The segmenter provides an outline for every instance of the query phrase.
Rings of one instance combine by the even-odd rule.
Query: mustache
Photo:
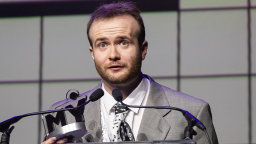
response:
[[[104,67],[107,68],[115,66],[124,67],[127,65],[127,64],[119,62],[112,62],[108,64]]]

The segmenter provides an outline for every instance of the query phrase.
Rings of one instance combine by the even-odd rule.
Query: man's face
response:
[[[103,80],[112,84],[124,84],[128,83],[140,75],[141,69],[141,61],[145,59],[146,54],[147,50],[147,42],[145,41],[140,48],[138,42],[139,26],[137,22],[133,17],[126,15],[120,16],[109,19],[98,20],[94,21],[91,27],[89,34],[92,42],[93,48],[91,46],[90,49],[91,55],[95,62],[95,66],[99,74],[103,79]]]

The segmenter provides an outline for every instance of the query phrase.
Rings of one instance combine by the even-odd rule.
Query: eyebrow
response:
[[[129,39],[130,41],[130,37],[124,36],[121,36],[117,37],[117,39],[121,39],[121,40],[125,39]]]
[[[97,38],[94,43],[95,45],[97,41],[103,41],[107,39],[106,37],[101,37],[103,38]]]
[[[95,44],[97,41],[103,41],[107,39],[108,38],[102,37],[104,38],[98,38],[95,40]]]
[[[120,39],[118,40],[122,39],[121,40],[127,39],[130,40],[130,37],[124,36],[119,36],[115,39]],[[94,44],[96,44],[97,41],[103,41],[108,39],[105,37],[100,37],[102,38],[98,38],[96,39]]]

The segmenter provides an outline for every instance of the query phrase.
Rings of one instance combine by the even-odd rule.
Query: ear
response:
[[[142,53],[142,60],[144,60],[146,56],[148,47],[148,42],[146,41],[145,40],[142,44],[141,55]]]
[[[94,59],[94,55],[93,48],[91,47],[89,47],[90,53],[93,59]]]

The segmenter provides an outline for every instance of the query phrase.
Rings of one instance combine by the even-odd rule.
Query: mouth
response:
[[[108,67],[110,69],[115,71],[120,70],[125,67],[121,65],[112,65]]]

